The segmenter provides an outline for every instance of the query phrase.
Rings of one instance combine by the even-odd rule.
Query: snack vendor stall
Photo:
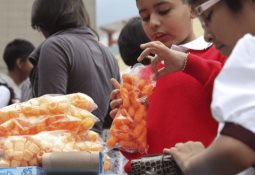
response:
[[[65,95],[45,95],[41,97],[32,99],[26,102],[12,105],[0,109],[0,161],[0,174],[12,175],[19,174],[23,175],[30,174],[38,175],[43,174],[47,175],[52,174],[102,174],[104,169],[109,169],[110,163],[106,156],[104,156],[104,149],[103,142],[99,134],[91,130],[98,118],[90,113],[98,107],[89,96],[79,93]]]

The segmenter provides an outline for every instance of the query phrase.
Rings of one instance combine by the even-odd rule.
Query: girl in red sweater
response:
[[[164,147],[172,147],[177,143],[192,140],[200,141],[205,145],[209,145],[217,133],[217,124],[212,118],[210,110],[210,106],[214,76],[208,79],[203,79],[209,74],[216,74],[220,71],[225,59],[211,44],[206,42],[201,38],[196,39],[192,26],[192,20],[194,16],[189,5],[182,0],[137,0],[137,5],[142,21],[144,30],[150,40],[155,41],[159,41],[172,50],[173,56],[177,58],[182,57],[189,58],[182,67],[184,71],[164,75],[158,78],[156,86],[153,93],[149,98],[149,105],[147,115],[147,122],[148,132],[147,136],[149,148],[148,151],[149,154],[161,153]],[[116,113],[116,108],[123,102],[119,99],[115,99],[118,89],[112,92],[112,100],[111,105],[112,109],[111,116],[114,117]],[[202,67],[206,67],[207,71],[200,75],[204,81],[199,81],[188,74],[185,71],[199,72]],[[140,158],[141,154],[131,154],[122,152],[129,159]],[[149,53],[153,53],[153,49],[147,48],[141,57],[142,58],[149,55]],[[184,69],[191,61],[193,65],[192,70]],[[128,173],[130,169],[130,164],[128,163],[125,168]]]

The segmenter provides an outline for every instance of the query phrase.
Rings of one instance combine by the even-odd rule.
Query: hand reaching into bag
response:
[[[146,44],[141,44],[141,48],[144,49],[144,50],[138,58],[137,60],[140,61],[144,60],[146,58],[150,58],[153,69],[155,73],[156,78],[164,75],[170,72],[172,72],[183,71],[186,65],[188,54],[170,49],[164,45],[164,44],[159,41],[152,41],[154,42],[144,43]],[[158,65],[160,63],[164,64],[162,68],[159,68]],[[154,57],[150,56],[152,55],[156,55]]]

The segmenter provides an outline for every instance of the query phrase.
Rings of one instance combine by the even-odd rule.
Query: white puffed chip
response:
[[[14,152],[12,149],[8,149],[4,151],[4,155],[5,159],[9,160],[12,159],[13,155],[13,151]]]
[[[14,150],[17,151],[24,151],[25,147],[25,142],[23,141],[18,141],[14,142]]]
[[[35,154],[36,154],[40,151],[40,147],[35,144],[31,142],[30,146],[29,144],[28,147],[26,147],[28,150]]]
[[[21,161],[23,158],[23,151],[14,151],[13,154],[13,158],[16,160]]]
[[[5,141],[4,144],[3,149],[4,147],[4,150],[10,149],[13,150],[13,143],[10,141]]]
[[[26,149],[23,154],[23,160],[27,161],[31,160],[34,155],[34,153],[27,149]]]

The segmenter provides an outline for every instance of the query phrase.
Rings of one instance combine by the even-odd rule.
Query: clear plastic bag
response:
[[[59,152],[103,152],[104,150],[103,142],[98,133],[90,130],[99,119],[90,112],[91,111],[97,108],[97,106],[89,96],[79,93],[66,95],[45,95],[41,97],[32,99],[26,102],[9,106],[1,109],[0,112],[0,167],[7,167],[30,166],[36,166],[40,165],[42,161],[42,157],[44,153]]]
[[[65,131],[53,131],[51,132],[42,132],[38,134],[29,136],[14,136],[6,138],[2,138],[0,142],[1,155],[0,160],[0,166],[7,167],[30,166],[36,166],[41,165],[42,161],[42,157],[44,153],[59,152],[100,152],[104,150],[102,142],[98,134],[92,131],[85,132],[79,135],[75,135],[69,132]],[[85,145],[84,147],[84,143],[88,143]]]
[[[4,122],[14,118],[27,117],[27,118],[31,117],[44,115],[61,114],[68,114],[79,118],[85,116],[90,113],[87,112],[90,112],[96,109],[97,105],[95,103],[90,97],[85,94],[79,93],[74,93],[76,94],[62,95],[45,95],[38,98],[34,98],[26,102],[25,102],[18,104],[14,104],[0,109],[0,124]]]
[[[123,74],[122,77],[123,82],[120,88],[120,92],[119,96],[123,102],[119,109],[117,114],[110,129],[110,135],[107,141],[107,145],[111,148],[117,148],[124,151],[129,152],[135,152],[146,153],[148,148],[147,141],[146,108],[144,102],[148,96],[152,93],[155,83],[151,77],[152,73],[147,73],[151,70],[146,70],[151,67],[147,67],[139,65],[132,69],[129,74]]]
[[[91,114],[91,115],[86,117],[80,118],[74,117],[70,115],[66,114],[62,114],[58,115],[45,115],[26,118],[27,117],[22,117],[8,120],[0,125],[0,136],[5,137],[9,136],[22,135],[33,135],[44,131],[63,130],[67,130],[76,134],[81,133],[88,130],[92,128],[97,120],[97,118]]]

